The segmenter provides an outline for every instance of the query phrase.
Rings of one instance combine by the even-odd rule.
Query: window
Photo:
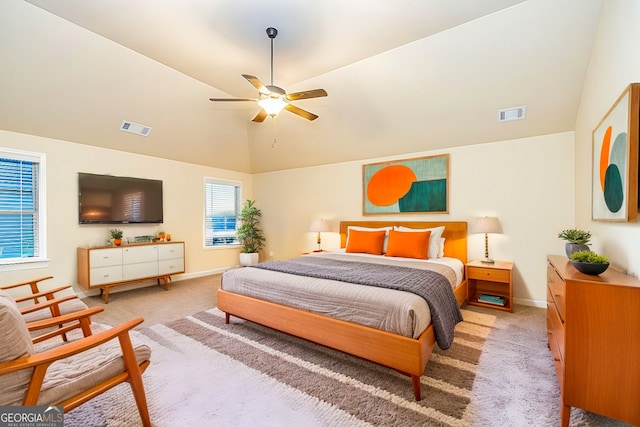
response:
[[[238,219],[241,207],[241,183],[237,182],[224,181],[207,178],[205,182],[205,228],[204,232],[205,242],[205,247],[215,247],[235,245],[239,244],[236,238],[236,232]]]
[[[0,264],[11,264],[36,261],[41,261],[46,257],[44,184],[45,158],[44,154],[31,153],[4,149],[0,149]]]

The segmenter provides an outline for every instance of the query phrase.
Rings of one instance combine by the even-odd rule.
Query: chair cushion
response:
[[[60,312],[62,315],[67,314],[74,313],[79,311],[86,310],[88,307],[84,302],[77,298],[59,304]],[[52,317],[51,312],[49,308],[38,310],[33,312],[27,313],[23,315],[25,322],[31,322],[43,320],[48,319]]]
[[[14,360],[32,355],[34,350],[30,334],[15,302],[13,297],[0,289],[0,340],[3,344],[0,347],[0,363]],[[0,405],[12,405],[21,404],[31,375],[32,369],[24,370],[0,376]]]
[[[102,345],[53,363],[47,371],[38,401],[38,405],[49,405],[58,403],[72,396],[124,371],[124,364],[118,338]],[[136,343],[136,331],[129,331],[138,364],[150,359],[151,350],[147,345]],[[108,326],[92,323],[91,330],[96,333],[109,328]]]

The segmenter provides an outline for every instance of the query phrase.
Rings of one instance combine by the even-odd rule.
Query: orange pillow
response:
[[[386,231],[383,230],[370,232],[366,231],[359,231],[350,229],[348,236],[348,240],[346,248],[346,252],[357,253],[365,253],[377,255],[381,255],[382,254]]]
[[[428,259],[428,251],[431,231],[419,232],[403,232],[392,230],[390,230],[388,245],[387,250],[385,255],[392,257],[400,257],[422,259]]]

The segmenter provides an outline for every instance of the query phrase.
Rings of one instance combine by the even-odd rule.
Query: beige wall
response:
[[[591,220],[592,131],[630,82],[640,82],[640,57],[637,53],[640,42],[640,2],[633,0],[610,0],[603,3],[603,10],[586,80],[576,126],[575,158],[576,162],[576,213],[575,222],[577,226],[591,231],[594,236],[592,249],[610,257],[614,264],[636,276],[640,275],[640,228],[637,223],[608,223]]]
[[[339,220],[353,220],[366,219],[362,215],[362,164],[445,153],[450,153],[450,194],[449,215],[404,215],[365,217],[405,220],[472,220],[475,216],[499,216],[505,235],[490,236],[490,256],[495,259],[515,261],[515,302],[544,305],[546,280],[545,255],[549,253],[563,254],[563,243],[556,237],[559,231],[573,226],[574,210],[573,132],[559,134],[457,148],[449,150],[413,153],[400,157],[376,158],[361,162],[352,162],[259,174],[254,175],[254,194],[258,205],[263,211],[263,227],[268,240],[262,259],[284,259],[315,248],[315,234],[308,231],[311,220],[323,218],[331,222],[334,233],[323,233],[323,249],[339,248],[338,224]],[[470,235],[469,240],[469,260],[484,257],[484,241],[482,235]]]
[[[241,181],[245,197],[251,197],[251,175],[207,167],[44,138],[4,131],[0,131],[0,147],[45,153],[47,172],[47,243],[49,267],[34,269],[24,264],[25,269],[15,270],[0,269],[0,284],[8,284],[43,276],[54,275],[51,285],[74,284],[78,290],[76,274],[76,250],[78,246],[97,245],[103,244],[108,238],[108,230],[114,225],[78,225],[77,172],[85,172],[156,179],[163,180],[164,200],[164,224],[117,226],[124,230],[124,238],[153,234],[161,229],[172,234],[173,241],[184,241],[186,253],[186,272],[183,277],[215,271],[238,264],[238,249],[204,249],[202,233],[205,177],[211,177]]]

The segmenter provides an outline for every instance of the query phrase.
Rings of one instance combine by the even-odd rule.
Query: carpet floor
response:
[[[215,291],[219,285],[219,276],[174,282],[167,293],[158,286],[114,294],[106,306],[97,296],[84,299],[89,306],[104,305],[105,311],[95,321],[112,325],[142,314],[146,322],[136,332],[136,338],[152,347],[152,363],[143,376],[154,426],[190,425],[195,426],[336,426],[368,425],[555,426],[559,425],[559,390],[546,340],[545,309],[517,305],[513,314],[475,307],[465,307],[465,321],[457,328],[455,346],[443,352],[436,348],[423,377],[422,402],[414,402],[410,379],[391,370],[236,319],[229,325],[224,325],[222,314],[215,308]],[[123,384],[65,415],[65,426],[122,426],[139,425],[139,419],[128,385]],[[574,408],[570,426],[625,426],[619,422]]]

